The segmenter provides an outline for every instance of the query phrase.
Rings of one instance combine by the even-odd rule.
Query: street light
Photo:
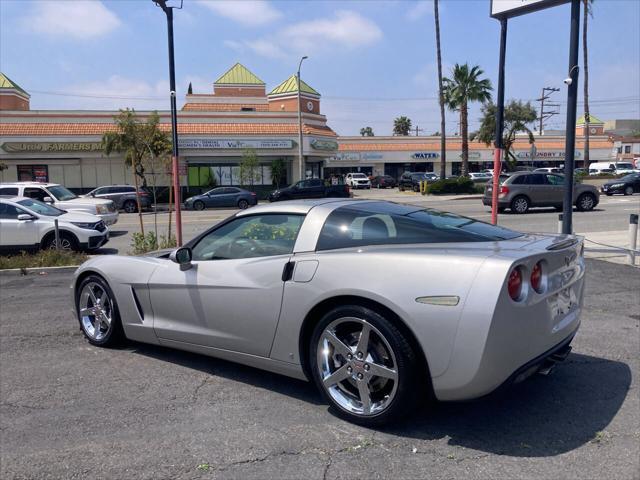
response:
[[[176,95],[175,74],[174,52],[173,29],[173,8],[182,9],[182,0],[180,0],[180,6],[176,7],[167,5],[167,0],[152,0],[155,4],[163,10],[167,17],[168,37],[169,63],[170,85],[171,116],[172,134],[172,170],[176,217],[176,236],[177,246],[182,246],[182,235],[180,191],[178,160],[179,156],[178,147],[177,120]]]
[[[298,102],[298,121],[299,127],[298,131],[299,135],[298,142],[298,163],[300,176],[300,180],[304,180],[303,171],[303,142],[302,121],[302,117],[301,110],[302,112],[301,99],[301,77],[300,73],[301,67],[303,61],[309,57],[303,56],[300,60],[297,72],[297,80]]]

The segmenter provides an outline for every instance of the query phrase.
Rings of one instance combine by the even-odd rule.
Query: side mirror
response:
[[[19,214],[17,218],[17,220],[22,221],[30,221],[35,219],[36,218],[29,214]]]
[[[51,197],[47,196],[46,195],[43,199],[44,202],[47,203],[53,203],[53,199]]]
[[[169,259],[175,263],[180,264],[180,270],[183,271],[189,270],[192,266],[191,259],[192,261],[192,252],[190,248],[186,247],[181,247],[171,252]]]

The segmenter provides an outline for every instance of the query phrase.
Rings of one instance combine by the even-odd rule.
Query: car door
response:
[[[238,197],[240,193],[239,189],[235,187],[225,187],[224,189],[223,200],[224,206],[229,207],[236,207],[238,202]]]
[[[527,192],[533,206],[542,206],[551,205],[550,195],[551,195],[550,186],[544,173],[534,173],[527,175],[526,180],[527,188]]]
[[[562,205],[563,201],[564,193],[564,177],[556,174],[546,174],[547,183],[549,184],[549,201],[554,205]]]
[[[4,247],[33,246],[39,243],[40,239],[38,233],[39,228],[36,222],[36,218],[29,212],[6,202],[0,202],[0,246]],[[18,216],[22,214],[29,214],[33,219],[29,220],[18,220]]]
[[[179,265],[169,260],[153,273],[149,281],[149,289],[154,315],[154,328],[157,338],[200,345],[261,356],[268,356],[279,317],[284,284],[283,274],[292,254],[296,237],[304,219],[303,215],[275,214],[238,216],[202,236],[193,246],[192,268],[182,271]]]
[[[208,192],[204,202],[207,207],[219,207],[223,206],[224,187],[220,187],[212,190]]]
[[[43,201],[45,197],[50,197],[55,203],[55,198],[53,197],[47,192],[43,188],[37,187],[25,187],[24,189],[23,196]]]

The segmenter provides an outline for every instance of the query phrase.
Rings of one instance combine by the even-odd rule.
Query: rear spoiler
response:
[[[546,250],[552,251],[565,249],[570,247],[579,243],[579,238],[567,238],[569,239],[562,240],[558,242],[553,243],[546,247]]]

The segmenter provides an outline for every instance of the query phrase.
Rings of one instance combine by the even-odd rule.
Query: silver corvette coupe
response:
[[[584,289],[583,243],[580,237],[521,233],[452,214],[424,208],[379,201],[328,199],[274,203],[242,210],[176,250],[143,256],[103,256],[86,261],[77,271],[72,285],[73,302],[82,332],[92,344],[106,347],[126,339],[192,351],[314,382],[337,414],[360,424],[377,425],[410,411],[416,404],[430,397],[439,400],[463,400],[479,397],[540,371],[544,373],[569,354],[570,344],[578,328]]]

